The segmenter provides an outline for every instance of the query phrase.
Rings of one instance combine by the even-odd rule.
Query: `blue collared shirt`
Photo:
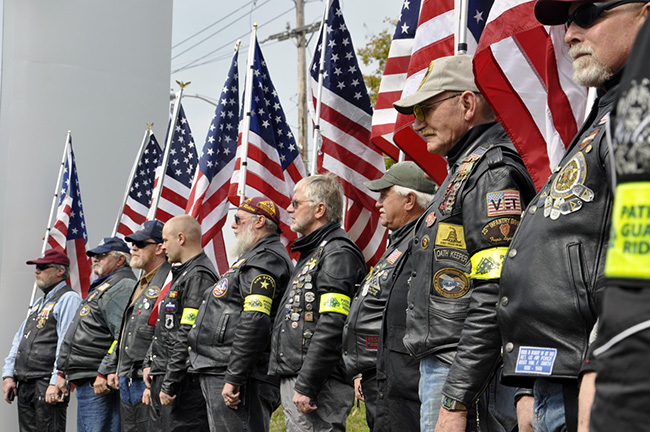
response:
[[[56,359],[58,360],[59,351],[64,337],[71,322],[82,300],[80,295],[73,291],[71,291],[62,295],[56,303],[52,311],[52,313],[57,322],[57,331],[58,337],[56,353]],[[16,352],[23,337],[27,317],[21,325],[13,340],[12,347],[9,354],[5,360],[5,364],[2,371],[2,377],[13,377],[14,373]],[[30,310],[30,314],[34,312],[39,312],[46,302],[56,294],[61,289],[66,285],[66,281],[62,281],[45,296],[38,299]],[[57,378],[57,372],[55,368],[56,362],[55,362],[49,384],[55,386]]]

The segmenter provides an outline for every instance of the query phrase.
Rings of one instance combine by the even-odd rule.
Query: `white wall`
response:
[[[33,282],[32,266],[25,265],[25,261],[39,256],[67,131],[71,130],[90,244],[94,246],[112,231],[129,172],[148,122],[155,122],[154,131],[162,144],[168,120],[172,13],[172,0],[105,1],[89,0],[0,0],[2,8],[2,62],[0,100],[0,359],[4,359],[9,350],[12,338],[26,312]],[[16,408],[0,400],[0,432],[17,431]],[[68,409],[68,430],[74,430],[76,409]]]

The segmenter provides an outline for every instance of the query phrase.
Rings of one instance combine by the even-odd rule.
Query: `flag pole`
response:
[[[241,144],[242,148],[239,184],[237,194],[240,198],[240,205],[246,198],[246,186],[247,168],[248,146],[251,117],[254,114],[251,112],[253,93],[252,85],[254,66],[254,59],[256,40],[257,23],[254,22],[251,36],[249,48],[247,70],[246,75],[245,90],[248,94],[244,102],[244,115],[242,129],[242,140]]]
[[[171,145],[173,141],[177,119],[180,111],[181,101],[184,88],[191,84],[191,82],[184,83],[180,81],[176,81],[180,88],[179,92],[176,95],[175,103],[173,113],[170,122],[169,130],[165,146],[164,155],[161,166],[162,171],[159,178],[157,188],[154,192],[153,199],[147,216],[147,220],[151,220],[155,219],[162,191],[162,187],[166,173],[170,153]]]
[[[51,229],[52,220],[56,207],[57,209],[59,193],[62,180],[64,167],[68,152],[68,148],[71,144],[71,131],[68,130],[62,159],[53,196],[52,201],[51,208],[46,227],[46,230],[41,251],[42,256],[46,251]],[[34,283],[29,305],[29,309],[32,309],[37,287],[36,283]]]
[[[468,8],[468,0],[457,0],[457,16],[458,20],[457,23],[456,36],[457,50],[456,54],[466,54],[468,50],[467,37]]]
[[[111,236],[115,236],[117,232],[120,222],[121,217],[125,209],[128,198],[130,186],[132,183],[135,176],[138,165],[140,161],[145,148],[152,133],[151,130],[153,126],[153,123],[148,123],[140,148],[133,165],[128,179],[126,189],[124,195],[122,204],[118,213],[116,221]]]
[[[313,175],[318,173],[317,168],[317,156],[321,153],[322,143],[322,136],[320,128],[320,120],[323,84],[325,69],[324,71],[326,43],[327,31],[326,31],[330,6],[331,1],[328,1],[326,5],[320,30],[322,37],[320,50],[321,48],[319,63],[319,74],[317,91],[317,95],[313,133],[313,147],[310,174]]]

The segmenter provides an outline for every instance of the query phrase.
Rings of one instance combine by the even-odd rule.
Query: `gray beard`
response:
[[[591,48],[577,45],[570,48],[570,54],[572,58],[580,52],[586,52],[591,54],[574,60],[572,64],[574,70],[573,79],[577,84],[589,87],[600,87],[613,75],[613,71],[598,59]]]
[[[254,245],[255,241],[255,235],[252,229],[252,226],[246,228],[236,236],[228,251],[229,256],[234,259],[240,256],[246,252]]]

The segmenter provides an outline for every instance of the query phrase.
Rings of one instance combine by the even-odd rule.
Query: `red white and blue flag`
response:
[[[159,158],[154,187],[154,199],[160,188],[162,188],[159,201],[156,209],[150,208],[147,219],[156,219],[165,222],[175,216],[185,213],[198,159],[195,145],[189,125],[181,104],[174,129],[169,128],[167,134],[173,134],[169,152],[169,158],[166,167],[162,167],[164,156]],[[163,169],[166,174],[162,177]]]
[[[70,272],[68,282],[72,288],[84,297],[87,295],[92,271],[91,261],[86,254],[86,245],[88,240],[79,184],[70,134],[68,134],[62,180],[59,193],[59,201],[55,221],[49,232],[48,245],[52,248],[59,248],[65,251],[70,261]]]
[[[234,170],[237,145],[239,114],[239,85],[237,64],[238,60],[238,50],[233,57],[228,75],[222,90],[203,148],[185,213],[192,215],[201,225],[203,234],[202,239],[202,246],[207,254],[215,263],[220,274],[225,273],[229,267],[222,231],[228,214],[228,192],[230,184],[230,179]]]
[[[319,127],[322,140],[317,156],[318,172],[329,172],[337,175],[344,191],[346,202],[344,228],[363,253],[369,266],[374,265],[385,252],[387,230],[379,222],[379,213],[375,205],[379,195],[367,189],[363,183],[381,177],[385,171],[383,155],[370,141],[371,132],[372,108],[354,50],[350,34],[345,24],[338,0],[334,0],[330,3],[326,22],[321,28],[316,50],[310,67],[313,107],[317,107],[319,91],[321,89]],[[323,87],[319,90],[319,76],[321,53],[323,45],[325,49],[323,68]]]
[[[120,217],[116,235],[123,238],[131,234],[137,230],[143,222],[147,221],[147,216],[151,203],[155,177],[155,170],[161,156],[161,149],[153,133],[149,133],[148,139],[139,160],[130,185],[128,187],[128,193],[124,208]]]
[[[298,148],[285,116],[258,43],[255,38],[254,47],[252,89],[245,88],[243,99],[252,98],[251,111],[240,115],[242,120],[244,115],[250,115],[247,161],[245,161],[246,173],[245,197],[264,197],[273,201],[280,209],[281,229],[286,240],[294,240],[297,236],[290,228],[290,219],[286,210],[289,206],[295,184],[307,174]],[[240,198],[237,193],[242,165],[242,131],[240,131],[234,172],[230,181],[229,199],[235,206],[239,206]]]

